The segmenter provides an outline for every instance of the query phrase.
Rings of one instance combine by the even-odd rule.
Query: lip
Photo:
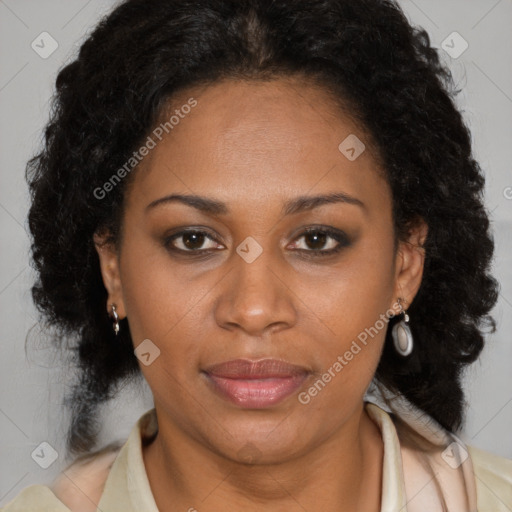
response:
[[[280,402],[299,389],[310,373],[308,369],[277,359],[266,359],[255,361],[244,359],[236,359],[211,366],[203,370],[213,390],[223,398],[243,408],[258,409],[267,408]]]

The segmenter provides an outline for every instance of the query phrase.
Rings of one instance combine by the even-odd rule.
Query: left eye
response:
[[[343,233],[331,230],[314,228],[306,231],[296,240],[303,240],[303,245],[307,247],[297,247],[297,242],[294,244],[298,250],[308,252],[313,256],[322,256],[335,253],[339,251],[345,246],[349,245],[347,238]],[[327,249],[325,247],[327,243]]]

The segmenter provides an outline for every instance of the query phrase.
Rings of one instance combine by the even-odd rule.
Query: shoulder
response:
[[[65,504],[61,502],[53,492],[50,487],[38,484],[29,486],[22,490],[15,498],[0,509],[1,512],[40,512],[45,511],[50,512],[70,512],[70,510]]]
[[[442,498],[446,501],[469,504],[469,506],[448,507],[452,510],[472,510],[480,512],[512,512],[512,460],[501,457],[464,443],[454,434],[447,431],[431,417],[408,402],[402,397],[398,396],[388,400],[386,404],[391,412],[380,411],[373,407],[371,411],[385,418],[387,413],[392,421],[398,437],[404,470],[403,478],[406,489],[411,489],[410,495],[415,496],[417,492],[415,485],[416,476],[427,470],[436,481]],[[423,474],[423,480],[429,478],[428,474]]]
[[[106,497],[110,500],[114,500],[128,491],[126,483],[125,473],[129,464],[126,458],[128,448],[135,456],[135,465],[139,467],[140,474],[144,474],[144,466],[140,453],[140,443],[148,441],[156,435],[157,427],[156,413],[154,407],[144,413],[132,428],[129,438],[118,440],[97,451],[79,457],[60,473],[50,486],[40,485],[33,485],[25,488],[11,501],[1,508],[0,512],[96,512],[100,501]],[[110,492],[107,492],[109,479],[111,481]],[[145,492],[150,493],[148,484]],[[119,489],[115,487],[120,484]]]
[[[512,508],[512,460],[506,459],[470,445],[467,448],[472,461],[477,493],[478,506],[478,510],[492,510],[498,512],[509,512]]]
[[[4,507],[0,509],[0,512],[47,512],[96,512],[108,474],[120,449],[119,443],[115,443],[99,451],[80,458],[73,462],[68,468],[61,472],[50,486],[38,485],[33,485],[24,489],[10,502]]]

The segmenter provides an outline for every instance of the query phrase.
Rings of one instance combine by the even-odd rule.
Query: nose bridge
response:
[[[235,264],[236,283],[242,291],[245,287],[245,297],[250,293],[257,294],[271,291],[269,288],[275,287],[276,275],[272,268],[278,266],[278,258],[275,257],[275,251],[269,247],[263,248],[263,246],[252,237],[247,237],[236,249],[236,253],[233,257]]]
[[[217,310],[217,321],[222,324],[236,325],[253,334],[261,334],[268,326],[276,324],[293,324],[295,314],[293,304],[288,287],[282,282],[281,267],[278,251],[264,247],[252,237],[248,237],[237,246],[236,251],[232,256],[234,266]]]

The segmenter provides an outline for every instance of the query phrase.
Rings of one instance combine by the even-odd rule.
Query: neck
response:
[[[361,403],[361,408],[350,421],[309,452],[275,464],[242,463],[226,458],[190,436],[164,417],[158,415],[159,431],[154,441],[143,449],[144,462],[153,494],[159,510],[163,512],[171,512],[175,510],[196,510],[203,512],[226,509],[250,512],[264,509],[269,512],[286,510],[291,511],[317,510],[321,507],[323,512],[350,512],[358,510],[378,512],[380,508],[383,448],[379,429],[368,416]]]

